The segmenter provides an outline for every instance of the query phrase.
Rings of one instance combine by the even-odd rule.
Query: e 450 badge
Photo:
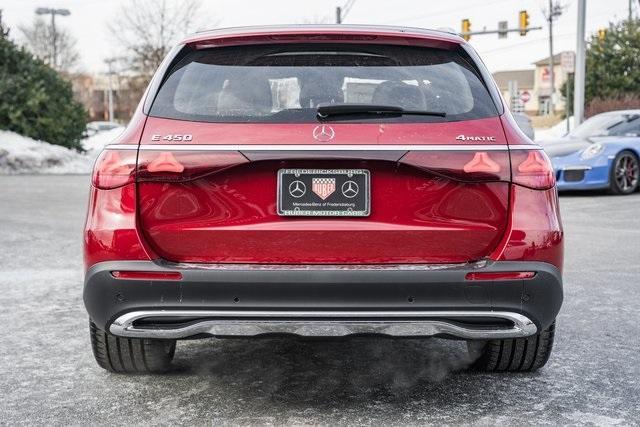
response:
[[[151,137],[151,141],[169,141],[173,142],[192,141],[194,137],[190,134],[171,134],[165,135],[153,134]]]

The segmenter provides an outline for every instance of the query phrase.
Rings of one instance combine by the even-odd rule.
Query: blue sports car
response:
[[[626,195],[638,191],[640,170],[639,164],[640,152],[640,110],[623,110],[604,113],[591,117],[560,140],[540,142],[552,161],[559,190],[581,190],[608,189],[611,193]]]

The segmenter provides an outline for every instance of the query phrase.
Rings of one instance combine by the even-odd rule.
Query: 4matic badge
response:
[[[459,134],[455,139],[459,141],[464,141],[485,142],[495,142],[497,137],[493,136],[467,136],[463,134]]]

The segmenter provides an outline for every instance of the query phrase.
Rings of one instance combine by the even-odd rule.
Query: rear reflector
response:
[[[151,280],[174,281],[178,281],[182,279],[182,274],[179,272],[160,272],[138,271],[112,271],[111,274],[114,278],[124,280]]]
[[[513,168],[513,182],[520,185],[534,189],[547,189],[552,188],[555,184],[555,178],[552,165],[546,154],[541,150],[511,151],[511,157]]]
[[[501,280],[505,281],[510,280],[517,280],[532,279],[537,274],[534,272],[471,272],[466,274],[465,279],[467,280],[484,281]]]

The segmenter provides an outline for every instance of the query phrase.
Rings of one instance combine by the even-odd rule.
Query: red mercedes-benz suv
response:
[[[546,364],[553,344],[555,319],[562,303],[563,237],[553,171],[546,154],[519,131],[495,84],[475,51],[456,34],[418,29],[359,26],[288,26],[241,28],[204,32],[188,37],[171,51],[156,73],[124,135],[104,150],[95,165],[84,237],[86,271],[84,301],[89,314],[93,352],[99,365],[112,372],[156,372],[168,369],[178,339],[206,337],[250,337],[280,334],[308,337],[342,337],[359,333],[398,337],[440,337],[466,340],[476,368],[489,371],[533,371]]]

